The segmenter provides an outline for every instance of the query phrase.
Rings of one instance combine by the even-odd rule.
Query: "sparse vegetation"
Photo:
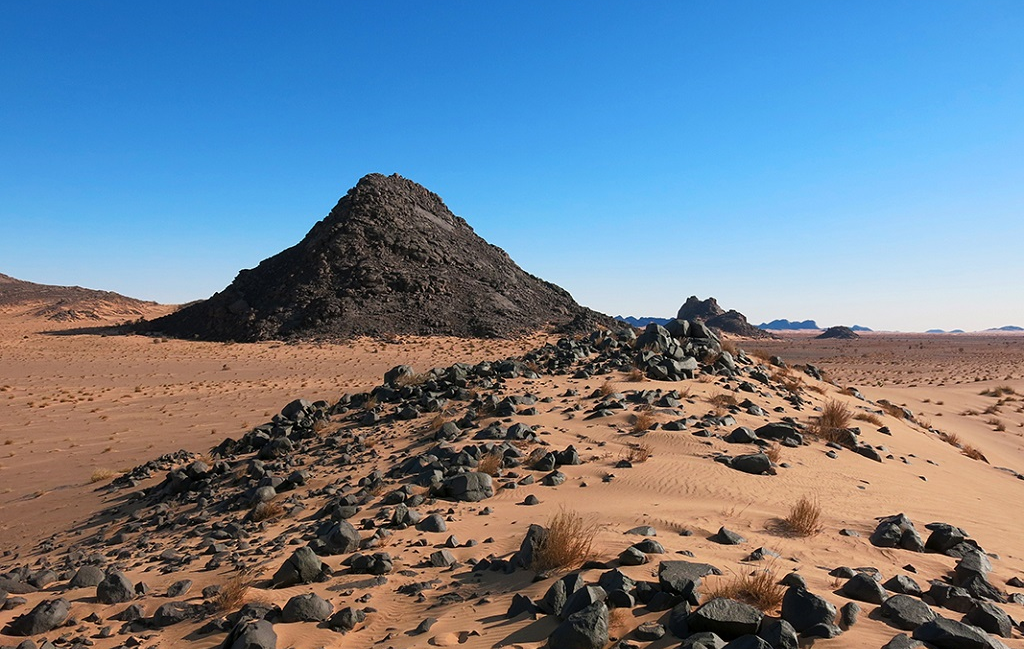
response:
[[[251,519],[255,522],[260,522],[275,519],[283,516],[285,510],[281,504],[272,501],[258,503],[251,512]]]
[[[725,393],[720,393],[712,396],[708,399],[708,403],[720,407],[738,406],[738,402],[734,395]]]
[[[774,571],[769,568],[756,570],[746,575],[738,575],[727,580],[720,580],[709,587],[705,594],[705,601],[717,598],[726,598],[742,601],[766,613],[774,612],[781,604],[785,590],[783,586],[778,584]]]
[[[980,450],[966,442],[956,433],[950,433],[940,432],[939,435],[945,442],[959,449],[963,455],[971,459],[988,463],[988,460]]]
[[[607,397],[615,393],[615,389],[611,379],[607,379],[598,389],[598,394],[602,397]]]
[[[645,377],[644,373],[639,368],[635,367],[628,372],[626,376],[626,380],[632,382],[642,382]]]
[[[655,419],[650,408],[643,408],[637,412],[637,413],[631,427],[631,432],[635,434],[649,430],[655,424]]]
[[[821,507],[817,501],[804,496],[793,504],[787,517],[783,520],[789,532],[795,536],[808,537],[818,534],[821,530]]]
[[[807,429],[809,433],[823,440],[841,444],[851,448],[855,443],[854,435],[848,429],[853,416],[848,406],[843,402],[835,400],[830,400],[823,406],[821,414]]]
[[[782,458],[782,446],[777,443],[773,442],[763,449],[764,453],[766,454],[773,464],[778,464]]]
[[[1011,386],[1003,385],[994,388],[982,390],[979,395],[993,397],[999,397],[1016,394],[1015,390]]]
[[[431,376],[427,373],[415,373],[413,374],[405,374],[398,377],[395,381],[396,384],[401,387],[410,386],[419,386],[424,384]]]
[[[247,600],[252,581],[251,577],[246,572],[239,572],[232,576],[221,588],[213,600],[214,609],[221,613],[226,613],[238,610]]]
[[[500,450],[495,450],[486,454],[479,460],[477,468],[478,471],[495,477],[499,474],[503,464],[504,456]]]
[[[594,557],[593,544],[598,528],[596,524],[588,521],[573,510],[562,509],[548,521],[546,539],[534,550],[531,568],[540,574],[554,574],[575,569]]]
[[[633,444],[624,449],[622,457],[632,464],[636,464],[646,462],[650,457],[652,453],[652,448],[646,444]]]
[[[90,479],[90,483],[95,483],[109,480],[121,474],[120,472],[109,468],[97,468],[92,472]]]
[[[878,427],[884,426],[883,422],[879,416],[873,413],[867,413],[861,412],[854,415],[854,419],[867,422]]]
[[[905,411],[900,407],[887,401],[879,401],[878,404],[885,413],[897,419],[904,419],[906,415]]]

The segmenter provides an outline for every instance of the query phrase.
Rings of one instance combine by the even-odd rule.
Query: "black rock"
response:
[[[331,617],[327,624],[330,628],[340,631],[350,631],[358,624],[363,622],[366,618],[366,614],[363,610],[350,607],[347,607],[340,610]]]
[[[857,573],[844,584],[842,588],[842,594],[848,598],[875,604],[881,604],[888,596],[883,587],[874,578],[867,574],[863,573]]]
[[[575,613],[561,623],[549,637],[548,644],[549,649],[603,649],[609,640],[609,615],[607,607],[601,602],[596,602],[585,608]]]
[[[314,593],[308,593],[295,596],[289,599],[282,610],[281,620],[286,623],[301,622],[319,622],[326,621],[331,615],[333,611],[333,605]]]
[[[110,571],[105,576],[103,580],[97,586],[97,599],[100,603],[107,604],[112,604],[126,602],[135,598],[135,588],[125,574],[119,571]]]
[[[939,649],[1006,649],[1004,644],[993,638],[980,629],[975,627],[942,617],[938,617],[921,625],[913,631],[913,638],[935,646]]]
[[[969,624],[976,626],[991,634],[1008,638],[1012,636],[1013,623],[1005,611],[989,602],[977,602],[967,614],[964,621]]]
[[[888,598],[881,606],[879,610],[880,615],[886,618],[896,627],[903,630],[912,630],[921,625],[936,618],[936,614],[926,603],[907,595],[899,594]]]
[[[745,603],[725,598],[717,598],[709,601],[691,613],[688,620],[688,625],[691,632],[709,631],[727,640],[734,639],[744,635],[752,635],[757,633],[763,615],[761,611]]]
[[[805,589],[789,587],[783,596],[782,611],[782,618],[788,622],[797,632],[802,634],[808,629],[816,625],[823,624],[828,625],[833,624],[837,613],[836,607],[820,596],[811,593]]]
[[[43,600],[30,611],[14,619],[4,631],[5,634],[17,636],[28,636],[46,633],[62,626],[68,619],[70,612],[70,603],[63,598]]]
[[[277,643],[277,637],[270,622],[264,619],[244,619],[233,627],[222,645],[222,649],[276,649]]]

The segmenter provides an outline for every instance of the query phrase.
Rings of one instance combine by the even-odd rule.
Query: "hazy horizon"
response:
[[[866,326],[876,330],[981,329],[1024,324],[1023,259],[1017,249],[1024,233],[1024,125],[1024,6],[1018,3],[904,2],[624,6],[596,3],[582,10],[543,3],[426,7],[416,4],[266,6],[188,3],[168,7],[84,2],[10,5],[0,26],[0,121],[0,273],[39,283],[81,285],[171,304],[202,299],[225,287],[238,272],[294,244],[366,173],[399,173],[437,193],[484,238],[503,249],[528,272],[564,287],[582,304],[612,315],[672,317],[687,296],[716,297],[723,308],[741,310],[753,324],[779,319]]]

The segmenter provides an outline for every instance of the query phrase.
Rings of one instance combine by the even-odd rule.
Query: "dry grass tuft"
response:
[[[607,379],[601,385],[598,389],[598,393],[600,397],[607,397],[615,393],[615,389],[611,379]]]
[[[260,522],[279,518],[284,515],[285,511],[281,504],[274,502],[262,502],[255,505],[251,512],[251,520],[255,522]]]
[[[780,444],[773,442],[763,449],[764,453],[768,456],[772,463],[777,464],[782,460],[782,447]]]
[[[502,452],[498,450],[494,450],[482,457],[479,461],[477,468],[479,472],[485,473],[493,477],[498,476],[503,465],[504,460],[504,456]]]
[[[631,432],[635,434],[649,430],[654,425],[655,421],[653,414],[649,408],[644,408],[637,413],[631,427]]]
[[[436,433],[447,423],[452,420],[448,410],[441,410],[434,415],[427,423],[427,431],[431,433]]]
[[[738,402],[734,395],[725,393],[719,393],[708,398],[708,403],[720,407],[738,406]]]
[[[598,529],[598,524],[586,520],[573,510],[561,509],[547,524],[548,533],[545,541],[534,550],[531,569],[542,574],[551,574],[570,571],[579,567],[594,557],[593,543]]]
[[[854,419],[867,422],[878,427],[883,427],[884,425],[883,421],[881,420],[879,416],[873,413],[862,413],[864,412],[854,415]]]
[[[744,602],[766,613],[772,613],[780,607],[785,590],[783,586],[778,584],[774,571],[770,569],[758,569],[750,574],[737,576],[714,584],[705,593],[705,601],[718,598],[727,598]]]
[[[121,474],[121,472],[116,470],[105,468],[99,468],[94,470],[90,478],[90,483],[94,483],[109,480]]]
[[[636,444],[630,446],[623,450],[622,457],[632,464],[636,464],[646,462],[650,457],[652,453],[652,448],[646,444]]]
[[[625,380],[631,382],[640,382],[644,381],[645,377],[643,371],[638,368],[634,367],[626,374]]]
[[[855,436],[848,430],[853,414],[844,402],[830,400],[823,406],[821,414],[807,428],[808,433],[828,442],[833,442],[852,448],[856,443]]]
[[[989,389],[983,390],[979,393],[983,396],[998,397],[1016,394],[1014,388],[1004,385]]]
[[[736,357],[740,351],[738,344],[733,340],[721,340],[721,346],[723,351],[727,352],[734,357]]]
[[[395,382],[399,387],[410,386],[419,386],[425,384],[430,377],[429,373],[416,373],[412,374],[408,374],[398,377]]]
[[[795,536],[808,537],[818,534],[822,530],[821,517],[822,512],[820,505],[817,501],[804,496],[799,499],[791,508],[788,516],[783,520],[789,532]]]
[[[960,437],[957,433],[950,433],[940,432],[939,435],[944,441],[960,450],[962,454],[973,460],[989,463],[987,459],[981,451],[975,447],[964,441]]]
[[[233,612],[239,609],[242,605],[248,601],[248,596],[252,581],[250,575],[244,572],[239,572],[234,575],[223,585],[221,589],[212,601],[216,611],[223,613]]]

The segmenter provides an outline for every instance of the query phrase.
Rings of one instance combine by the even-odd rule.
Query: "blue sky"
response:
[[[861,324],[880,329],[983,328],[1024,322],[1024,2],[601,2],[157,3],[79,1],[6,3],[0,15],[0,272],[37,282],[82,285],[170,303],[204,298],[227,285],[237,272],[295,243],[366,172],[399,173],[437,192],[487,240],[505,249],[524,269],[566,288],[582,303],[611,314],[672,315],[688,295],[710,296],[754,320],[815,318],[822,324]]]

